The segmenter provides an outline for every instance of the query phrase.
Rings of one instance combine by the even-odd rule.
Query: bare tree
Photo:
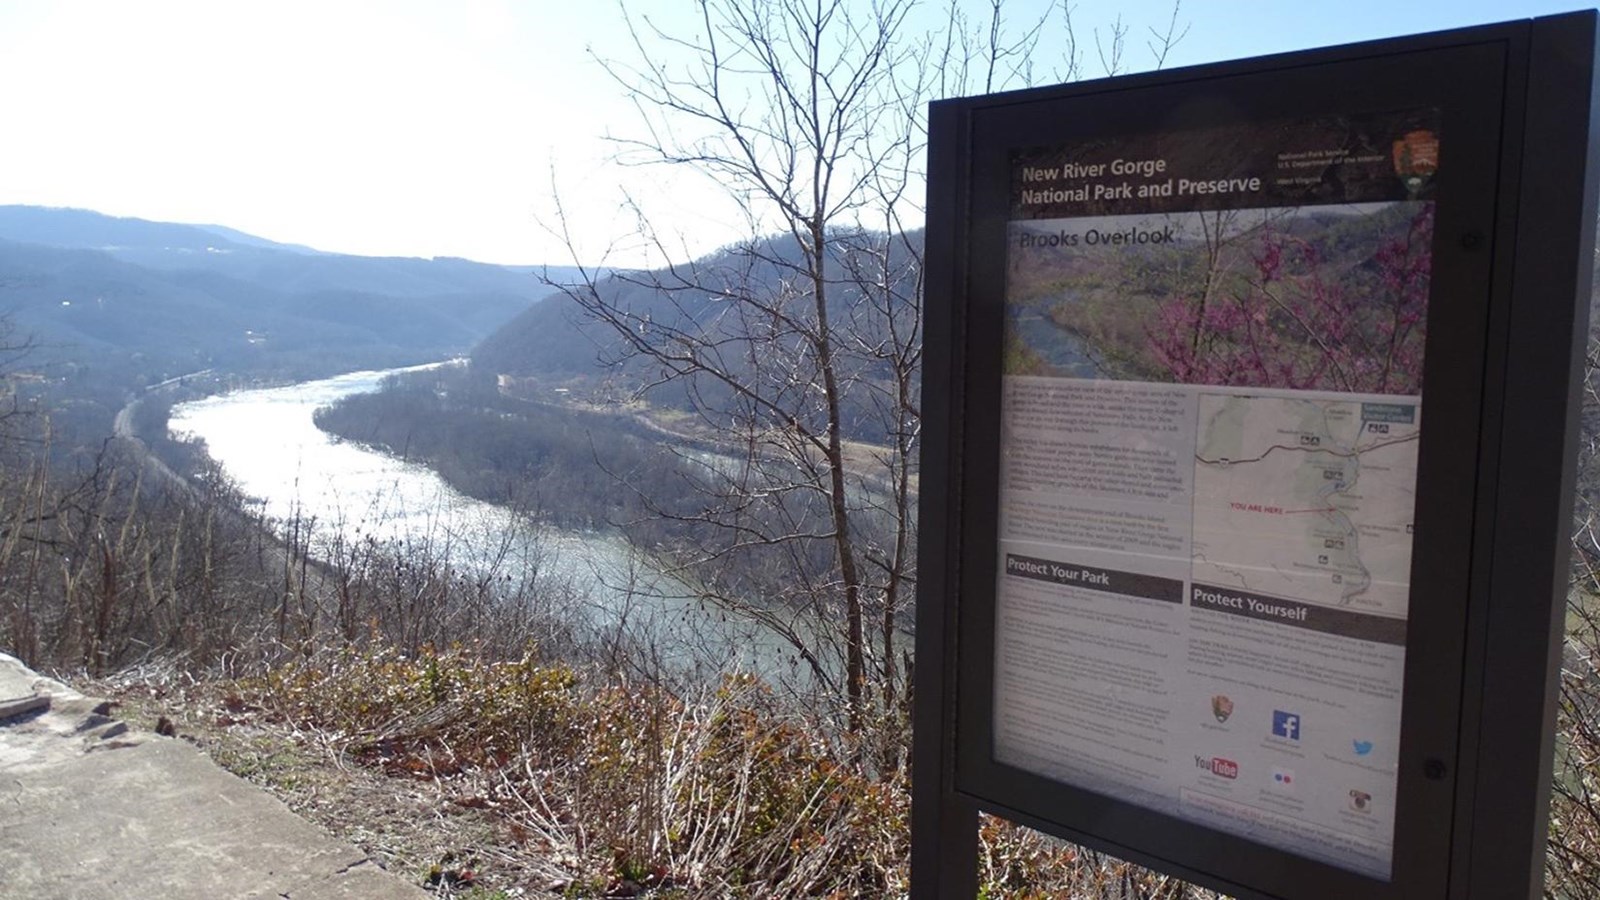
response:
[[[752,237],[703,260],[557,286],[614,339],[605,358],[630,380],[634,397],[693,410],[695,423],[677,426],[689,445],[684,483],[668,491],[639,486],[649,518],[676,526],[657,535],[681,576],[709,599],[766,623],[793,645],[813,684],[841,699],[846,726],[858,736],[873,722],[895,719],[906,696],[907,660],[897,646],[903,611],[913,592],[921,347],[921,211],[926,104],[938,97],[1028,84],[1049,17],[1010,22],[1003,0],[987,0],[976,16],[952,0],[932,29],[920,26],[913,0],[698,0],[695,34],[671,33],[647,17],[626,16],[633,51],[628,61],[599,60],[639,111],[639,136],[616,139],[623,162],[680,166],[703,173],[735,203]],[[676,255],[641,211],[638,234],[666,260]],[[1077,72],[1077,45],[1068,42],[1068,72]]]
[[[19,388],[18,379],[22,374],[20,368],[36,347],[31,337],[18,332],[14,322],[8,316],[0,316],[0,442],[10,442],[18,439],[17,427],[20,420],[31,411],[31,406]]]
[[[890,605],[865,568],[873,563],[864,545],[866,510],[880,503],[870,457],[849,453],[850,440],[885,434],[859,421],[909,398],[879,361],[905,357],[886,347],[895,335],[864,337],[865,300],[848,279],[864,273],[864,261],[845,251],[840,229],[857,230],[885,160],[873,149],[904,137],[895,119],[904,111],[898,73],[916,66],[912,46],[903,39],[912,2],[893,0],[868,7],[842,2],[701,0],[698,36],[669,35],[648,19],[627,19],[636,61],[603,63],[640,110],[647,137],[619,142],[632,160],[690,165],[720,181],[743,209],[757,237],[705,261],[621,277],[624,285],[588,283],[570,294],[620,339],[618,359],[640,360],[643,391],[677,390],[700,417],[701,428],[734,463],[700,466],[682,496],[646,498],[650,514],[700,528],[693,546],[680,555],[695,583],[724,604],[754,607],[794,644],[818,685],[842,689],[849,730],[860,733],[866,721],[870,650],[865,621],[869,608]],[[902,560],[906,555],[904,494],[885,523]],[[903,491],[913,432],[889,458]],[[788,582],[784,595],[753,600],[746,592]],[[904,581],[904,561],[888,563],[889,581]],[[841,670],[819,649],[837,644]],[[886,285],[876,301],[892,303],[897,285]]]

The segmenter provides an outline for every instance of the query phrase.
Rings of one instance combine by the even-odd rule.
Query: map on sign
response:
[[[1402,618],[1407,615],[1420,412],[1419,400],[1397,397],[1378,402],[1341,399],[1304,399],[1231,393],[1200,394],[1194,487],[1193,580],[1322,605]]]

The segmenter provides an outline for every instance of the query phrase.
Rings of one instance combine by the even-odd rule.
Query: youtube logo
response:
[[[1208,770],[1213,774],[1227,779],[1237,779],[1239,772],[1239,765],[1234,761],[1220,757],[1205,757],[1196,755],[1194,759],[1197,767]]]

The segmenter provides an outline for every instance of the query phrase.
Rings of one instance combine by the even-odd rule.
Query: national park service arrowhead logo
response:
[[[1214,716],[1219,723],[1225,723],[1233,713],[1234,703],[1228,696],[1219,694],[1211,697],[1211,707]]]
[[[1393,143],[1392,157],[1395,171],[1413,198],[1432,178],[1439,166],[1439,140],[1433,131],[1419,129],[1411,131]]]

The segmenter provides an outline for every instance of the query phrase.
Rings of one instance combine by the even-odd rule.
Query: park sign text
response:
[[[1576,388],[1585,337],[1594,231],[1595,14],[1583,13],[1198,68],[936,103],[931,115],[912,897],[972,897],[976,887],[976,812],[987,811],[1243,898],[1531,898],[1540,896],[1576,427]]]

